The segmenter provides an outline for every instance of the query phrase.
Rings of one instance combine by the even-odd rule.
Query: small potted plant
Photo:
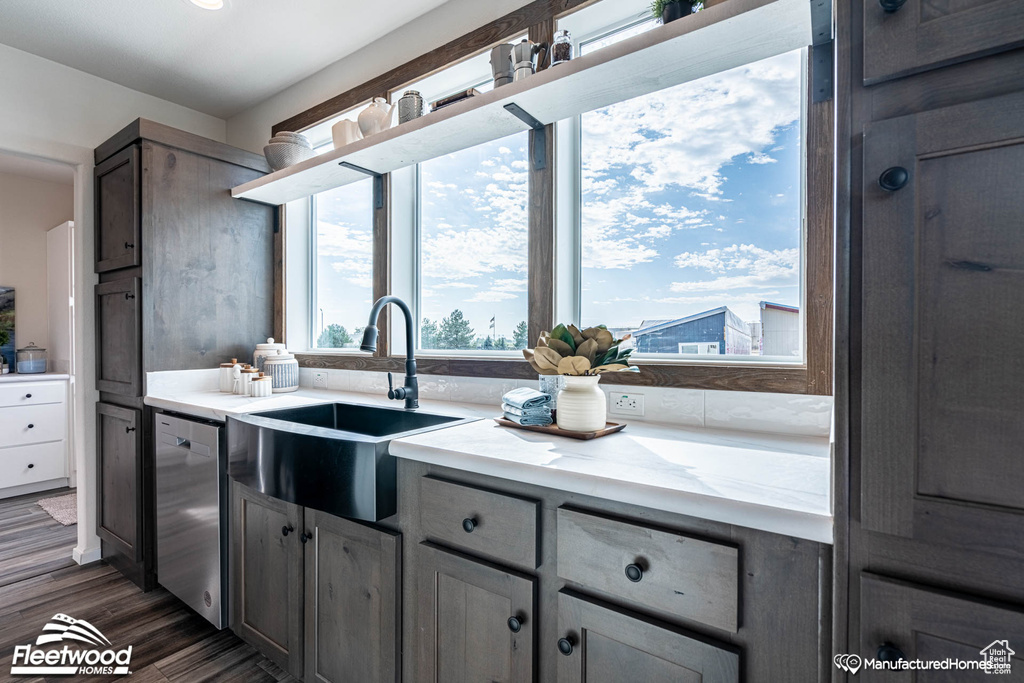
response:
[[[660,19],[665,24],[690,14],[703,8],[703,2],[687,0],[654,0],[651,6],[652,13],[656,19]]]
[[[638,372],[638,368],[629,365],[628,361],[633,349],[626,343],[630,335],[618,339],[603,325],[580,330],[574,325],[559,324],[549,332],[543,332],[534,349],[524,349],[524,357],[540,375],[564,375],[565,384],[557,396],[557,426],[568,431],[594,431],[604,428],[606,423],[606,398],[597,385],[602,373],[627,371]]]

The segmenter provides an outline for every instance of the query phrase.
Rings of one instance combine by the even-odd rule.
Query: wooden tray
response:
[[[494,418],[496,423],[500,426],[561,436],[582,440],[588,440],[612,434],[622,430],[627,425],[608,422],[604,428],[599,430],[588,432],[581,432],[564,430],[559,428],[554,424],[546,426],[540,426],[532,425],[524,426],[503,417]]]

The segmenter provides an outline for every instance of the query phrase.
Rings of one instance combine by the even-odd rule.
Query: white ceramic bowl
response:
[[[275,171],[280,170],[315,156],[314,152],[309,148],[296,143],[288,142],[278,142],[269,144],[264,147],[264,154],[270,167]]]

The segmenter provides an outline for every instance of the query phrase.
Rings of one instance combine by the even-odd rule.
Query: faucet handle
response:
[[[388,372],[387,376],[388,378],[388,385],[389,389],[388,390],[387,397],[392,400],[396,398],[394,389],[393,388],[393,377],[391,372]]]

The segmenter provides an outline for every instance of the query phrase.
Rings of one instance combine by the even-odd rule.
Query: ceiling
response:
[[[184,0],[4,0],[0,9],[0,42],[128,87],[225,119],[259,102],[444,3],[445,0],[403,0],[386,4],[361,0],[226,0],[227,6],[218,12],[201,9]]]
[[[64,164],[0,151],[0,174],[10,174],[49,182],[69,185],[73,185],[74,172],[71,166]]]

